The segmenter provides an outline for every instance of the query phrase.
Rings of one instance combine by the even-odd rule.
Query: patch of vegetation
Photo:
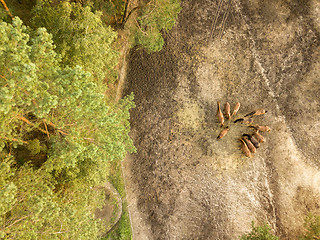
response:
[[[126,4],[126,3],[130,1],[122,0],[114,0],[110,1],[100,0],[82,0],[83,6],[90,6],[95,11],[101,11],[102,13],[102,20],[105,24],[113,27],[117,29],[121,24],[123,17],[124,17]]]
[[[140,45],[145,48],[150,52],[160,51],[162,49],[164,42],[161,31],[168,31],[172,29],[176,21],[178,15],[181,10],[180,4],[180,0],[153,0],[149,1],[146,1],[144,6],[141,11],[141,16],[137,20],[137,25],[138,29],[136,34],[137,42]]]
[[[279,240],[279,238],[274,235],[270,232],[271,230],[270,226],[266,223],[264,225],[260,226],[255,226],[254,221],[252,221],[252,229],[250,233],[244,234],[240,237],[240,240]]]
[[[298,237],[296,237],[300,240],[315,240],[320,239],[320,216],[309,213],[304,222],[305,232],[302,236]],[[261,226],[254,226],[254,222],[252,220],[252,229],[250,233],[244,234],[240,237],[240,240],[278,240],[279,238],[271,233],[271,229],[269,225],[265,224]]]
[[[313,240],[320,239],[320,216],[315,215],[310,213],[306,218],[304,224],[306,231],[303,236],[302,236],[298,239],[303,240]]]
[[[128,205],[126,201],[126,197],[124,181],[122,177],[121,162],[117,161],[119,162],[112,162],[111,165],[110,170],[110,174],[108,178],[109,180],[117,190],[119,193],[122,199],[122,215],[119,221],[112,231],[108,233],[108,235],[102,240],[128,240],[132,239],[131,225],[128,210]]]
[[[114,68],[118,63],[118,59],[119,53],[111,46],[117,37],[117,33],[109,27],[104,25],[101,19],[101,12],[92,12],[89,6],[84,7],[79,3],[71,3],[64,1],[56,5],[51,4],[49,0],[39,0],[37,4],[33,9],[32,20],[31,20],[33,28],[44,27],[53,35],[53,40],[56,45],[56,52],[60,54],[62,58],[62,65],[74,67],[78,65],[82,66],[84,70],[93,74],[97,79],[102,80],[106,77],[113,82],[117,75]]]

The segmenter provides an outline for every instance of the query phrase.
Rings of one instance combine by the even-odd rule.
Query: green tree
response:
[[[62,1],[55,5],[49,0],[39,0],[33,10],[32,27],[45,27],[53,36],[54,43],[56,44],[56,52],[60,54],[62,58],[62,62],[65,66],[68,65],[72,67],[79,65],[85,70],[93,74],[98,79],[103,79],[106,77],[112,81],[116,79],[116,72],[114,69],[118,62],[119,53],[111,46],[117,37],[117,33],[102,23],[101,18],[102,13],[98,11],[93,13],[90,6],[83,7],[80,3],[70,3],[67,1]]]
[[[304,225],[306,230],[306,232],[303,236],[298,239],[303,240],[313,240],[320,239],[320,216],[310,214],[306,217]]]
[[[30,40],[25,28],[17,17],[12,25],[1,22],[0,37],[1,46],[0,51],[0,67],[1,75],[0,82],[1,86],[0,93],[0,112],[1,126],[0,130],[2,146],[9,139],[17,144],[23,144],[25,133],[36,129],[44,131],[44,120],[59,134],[51,138],[51,144],[63,149],[54,152],[54,146],[50,151],[50,156],[58,158],[63,155],[64,165],[69,162],[72,166],[76,157],[78,162],[84,160],[89,153],[94,158],[101,158],[110,160],[121,159],[127,150],[134,150],[132,142],[128,135],[129,129],[129,109],[133,107],[133,96],[129,96],[115,105],[108,103],[103,92],[104,86],[96,82],[90,77],[90,73],[83,71],[81,67],[69,68],[71,67],[59,68],[59,56],[54,52],[51,37],[43,28],[37,29]],[[32,122],[25,119],[28,115],[32,118]],[[24,130],[17,129],[17,125]],[[70,160],[65,160],[69,156]]]
[[[253,220],[252,222],[252,229],[250,233],[244,234],[240,237],[240,240],[278,240],[279,238],[274,235],[271,232],[270,234],[271,229],[269,225],[267,224],[265,224],[261,226],[255,226]]]
[[[100,0],[83,0],[81,1],[83,6],[91,6],[93,10],[102,12],[102,21],[108,25],[113,26],[118,29],[119,24],[120,24],[124,14],[126,0],[114,0],[110,1]]]
[[[142,8],[142,13],[140,17],[138,17],[137,26],[138,28],[136,37],[138,44],[146,48],[149,52],[159,51],[162,49],[164,42],[161,31],[168,31],[172,29],[176,21],[178,15],[181,9],[179,0],[148,0]]]
[[[78,3],[69,3],[69,1],[65,0],[58,4],[54,4],[49,0],[39,0],[33,11],[33,26],[40,27],[46,27],[53,36],[54,41],[57,46],[57,52],[61,54],[65,63],[71,66],[80,65],[84,66],[85,70],[94,73],[99,77],[103,76],[102,72],[108,70],[108,74],[113,73],[114,65],[110,64],[116,62],[109,57],[116,57],[116,52],[111,45],[116,36],[109,26],[104,25],[101,20],[116,27],[123,28],[129,17],[133,11],[139,10],[139,16],[136,21],[136,28],[135,32],[136,44],[145,48],[150,52],[159,51],[162,49],[164,42],[161,31],[168,31],[172,29],[181,10],[180,4],[180,0],[145,0],[141,1],[140,5],[128,11],[128,5],[129,1],[119,0],[112,1],[90,0],[92,1],[82,0],[82,4]],[[83,63],[88,63],[88,58],[95,61],[85,67]],[[92,13],[92,8],[99,11]],[[105,61],[109,58],[112,61]]]
[[[12,176],[7,178],[7,182],[5,190],[6,195],[0,193],[0,210],[4,209],[0,215],[0,236],[6,239],[62,239],[93,239],[97,239],[99,231],[103,226],[101,221],[94,219],[93,212],[95,207],[101,207],[104,198],[103,191],[95,191],[81,187],[76,184],[69,187],[66,193],[59,192],[55,192],[54,183],[52,177],[42,169],[35,170],[30,165],[26,164],[18,169],[7,167],[7,173]]]
[[[0,22],[0,238],[10,239],[96,239],[102,226],[101,221],[94,219],[93,213],[95,208],[102,205],[104,199],[103,192],[94,188],[105,181],[109,161],[122,159],[127,151],[134,152],[134,147],[128,135],[129,129],[129,109],[134,106],[132,95],[115,104],[108,102],[104,94],[104,86],[79,66],[72,68],[61,63],[61,58],[55,51],[51,36],[43,27],[33,31],[27,29],[16,16],[12,24]]]

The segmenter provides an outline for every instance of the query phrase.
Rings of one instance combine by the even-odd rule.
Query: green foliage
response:
[[[0,212],[0,236],[9,239],[96,239],[103,224],[93,216],[94,210],[104,202],[104,193],[93,188],[106,180],[106,173],[109,161],[122,159],[127,151],[131,152],[135,150],[129,135],[129,109],[134,106],[132,95],[115,104],[110,104],[104,94],[104,86],[93,78],[79,66],[72,68],[61,63],[61,58],[55,51],[51,36],[43,27],[34,31],[28,30],[16,16],[11,25],[0,21]],[[46,156],[36,164],[30,157],[41,154]],[[18,162],[18,157],[24,159]]]
[[[92,81],[90,74],[84,71],[78,66],[74,68],[59,68],[59,59],[54,51],[50,35],[42,27],[33,34],[33,38],[29,42],[29,35],[25,32],[26,28],[22,24],[18,17],[12,25],[2,23],[0,35],[1,46],[0,51],[0,69],[2,73],[0,96],[0,116],[1,122],[0,135],[10,139],[14,138],[23,141],[23,135],[27,132],[41,127],[42,119],[54,123],[57,129],[63,128],[67,135],[63,137],[58,136],[51,138],[52,147],[47,165],[62,158],[65,160],[60,164],[53,163],[51,169],[57,169],[65,166],[74,167],[76,161],[81,162],[88,158],[109,160],[122,159],[127,150],[134,150],[132,142],[128,135],[129,129],[129,109],[134,106],[132,95],[122,100],[116,105],[108,105],[103,92],[104,87],[100,84]],[[16,116],[25,116],[30,114],[41,121],[34,121],[32,125],[25,124]],[[20,131],[16,126],[22,126],[24,131]]]
[[[120,219],[114,230],[112,231],[104,238],[102,239],[109,240],[131,240],[132,238],[131,226],[130,221],[128,210],[128,205],[126,201],[125,187],[124,182],[122,176],[121,163],[119,162],[112,162],[111,164],[109,180],[119,193],[121,197],[123,202],[122,211],[123,211]]]
[[[104,236],[103,240],[130,240],[132,239],[131,226],[128,211],[124,211],[118,223],[116,228],[105,237]],[[123,204],[125,205],[123,206],[127,208],[127,204]]]
[[[109,25],[115,25],[119,24],[122,19],[124,13],[125,5],[126,0],[114,0],[110,1],[100,0],[82,0],[83,4],[87,6],[92,6],[92,9],[97,11],[101,11],[102,12],[102,16],[101,18],[103,22]]]
[[[6,239],[62,239],[93,239],[98,239],[98,232],[102,227],[102,222],[95,219],[92,213],[95,207],[100,205],[99,202],[103,202],[104,195],[102,191],[98,192],[83,188],[79,185],[75,184],[68,189],[68,193],[55,193],[53,183],[55,183],[49,174],[40,169],[35,170],[26,164],[15,171],[14,177],[10,178],[10,185],[12,189],[10,195],[15,197],[8,208],[6,205],[6,214],[0,214],[0,230],[4,235]],[[1,201],[0,206],[2,209],[6,202]],[[3,200],[9,199],[8,197]]]
[[[39,139],[32,139],[34,140],[30,140],[28,143],[27,148],[31,153],[33,155],[40,153],[41,149],[40,143]]]
[[[112,30],[111,27],[106,27],[101,20],[101,12],[92,12],[89,6],[83,7],[78,3],[71,3],[64,1],[56,5],[51,4],[49,0],[39,0],[33,11],[32,25],[35,27],[44,27],[53,35],[53,39],[56,45],[56,52],[60,54],[62,58],[62,64],[74,67],[78,65],[82,66],[84,70],[90,72],[98,79],[103,79],[107,76],[112,81],[116,79],[116,72],[114,69],[117,64],[119,53],[111,45],[117,37],[117,33]]]
[[[263,224],[265,225],[255,227],[254,224],[253,220],[252,223],[252,229],[250,233],[245,234],[240,237],[240,240],[278,240],[279,238],[274,235],[271,232],[270,234],[271,229],[269,225],[267,224]]]
[[[302,240],[309,240],[320,239],[320,216],[312,215],[314,214],[310,214],[306,217],[304,225],[306,230],[306,232],[303,236],[298,239]]]
[[[0,7],[0,19],[5,21],[9,21],[10,19],[10,18],[5,10],[2,6],[1,4]]]
[[[0,163],[0,216],[2,216],[11,209],[13,204],[15,204],[16,200],[15,198],[17,189],[15,185],[11,182],[10,183],[10,179],[14,174],[11,170],[10,165],[11,165],[13,161],[12,157],[8,156],[2,156],[3,159]],[[0,221],[0,225],[2,225],[1,223]],[[1,228],[0,231],[1,233]]]
[[[181,9],[179,0],[151,0],[146,3],[142,10],[142,15],[138,19],[139,26],[137,32],[137,40],[138,44],[146,48],[149,52],[160,51],[164,43],[164,41],[162,37],[161,30],[168,31],[172,29],[176,21],[178,15]]]

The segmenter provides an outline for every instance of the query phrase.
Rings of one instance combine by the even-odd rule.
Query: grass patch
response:
[[[115,161],[110,164],[110,173],[108,177],[108,179],[118,191],[122,199],[122,204],[123,204],[122,208],[123,212],[121,217],[119,221],[111,232],[107,234],[107,236],[102,238],[101,240],[131,240],[132,238],[131,226],[130,221],[128,210],[128,203],[126,202],[126,198],[124,181],[122,175],[121,162],[119,161]]]

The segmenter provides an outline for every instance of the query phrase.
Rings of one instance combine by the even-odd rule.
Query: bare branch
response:
[[[142,30],[137,20],[135,20],[137,25],[139,29],[143,34],[148,35],[145,31]]]
[[[48,138],[49,140],[50,138],[48,130],[45,119],[43,119],[43,121],[46,131]]]
[[[15,221],[11,224],[8,226],[6,226],[6,228],[10,228],[11,227],[15,224],[25,219],[31,215],[26,215],[28,216],[25,216]]]
[[[29,124],[35,127],[42,132],[42,133],[47,134],[47,132],[41,128],[36,126],[34,125],[36,124],[31,123],[29,120],[22,116],[18,115],[16,117],[21,120],[28,124]]]
[[[1,2],[8,14],[11,18],[12,20],[14,17],[11,13],[6,4],[4,0],[0,0]]]
[[[9,138],[1,136],[0,137],[1,138],[2,138],[9,141],[20,142],[25,144],[29,144],[28,143],[27,141],[19,140],[15,138]]]

